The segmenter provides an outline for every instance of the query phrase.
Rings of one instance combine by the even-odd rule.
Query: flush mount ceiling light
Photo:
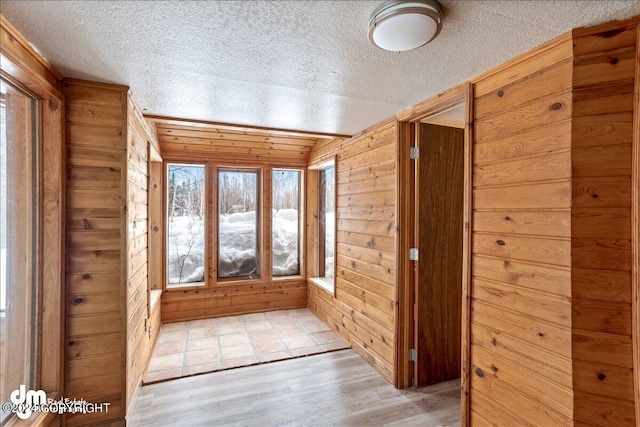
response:
[[[441,30],[442,22],[442,8],[436,0],[410,1],[392,0],[384,3],[372,13],[368,26],[369,41],[376,46],[385,50],[400,52],[415,49],[433,40]]]

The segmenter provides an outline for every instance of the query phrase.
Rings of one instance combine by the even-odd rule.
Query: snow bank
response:
[[[245,277],[259,274],[259,260],[256,255],[257,251],[256,211],[243,212],[219,216],[219,226],[218,277]],[[169,223],[169,240],[168,273],[170,284],[203,282],[204,278],[204,225],[202,220],[195,217],[173,217],[173,221]],[[294,209],[283,209],[272,212],[272,244],[273,276],[296,275],[300,273],[298,236],[299,232],[298,211]]]

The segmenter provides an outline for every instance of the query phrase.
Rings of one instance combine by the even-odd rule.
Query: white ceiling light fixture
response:
[[[370,42],[381,49],[398,52],[412,50],[430,42],[439,34],[442,26],[442,6],[435,0],[410,1],[402,0],[392,0],[384,3],[372,12],[368,26],[368,33]]]

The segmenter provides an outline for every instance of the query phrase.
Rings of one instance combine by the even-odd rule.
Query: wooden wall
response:
[[[110,402],[109,413],[67,414],[67,425],[72,426],[114,420],[123,420],[125,415],[126,384],[126,284],[123,272],[126,257],[126,206],[127,88],[65,79],[64,90],[66,101],[67,194],[66,319],[66,348],[65,397],[82,398],[91,402]]]
[[[573,35],[573,105],[571,166],[573,175],[571,220],[572,260],[571,280],[573,301],[572,317],[573,331],[572,345],[575,422],[582,425],[635,425],[632,345],[631,218],[631,186],[634,92],[637,40],[636,21],[624,26],[618,24],[592,29],[575,31]]]
[[[571,425],[573,418],[571,263],[571,153],[572,39],[567,35],[547,44],[534,52],[478,78],[474,83],[473,228],[471,340],[471,424],[484,425]]]
[[[149,282],[149,225],[149,167],[151,150],[158,145],[155,134],[149,126],[129,93],[128,100],[127,195],[127,233],[126,246],[127,262],[125,274],[127,281],[127,299],[126,303],[127,321],[127,415],[132,412],[147,368],[152,348],[159,329],[159,303],[155,297],[155,307],[151,303],[151,298]]]
[[[107,421],[122,421],[133,407],[159,326],[159,303],[151,307],[147,276],[147,207],[149,146],[157,144],[155,137],[130,96],[127,87],[66,79],[64,85],[66,104],[67,190],[66,361],[65,396],[81,398],[91,402],[110,402],[109,412],[67,415],[67,425],[83,425]]]
[[[348,140],[322,143],[317,145],[311,153],[309,161],[310,165],[335,157],[337,195],[336,216],[336,270],[335,297],[309,280],[307,307],[350,344],[354,349],[389,381],[393,383],[396,309],[396,209],[397,181],[396,168],[397,131],[396,120],[392,119],[375,126]],[[317,218],[312,204],[317,198],[317,188],[310,173],[307,190],[308,216],[308,242],[315,242]],[[317,259],[309,257],[307,267],[312,276]]]
[[[209,222],[208,239],[208,273],[205,286],[186,289],[166,289],[162,295],[162,321],[167,322],[232,315],[273,310],[306,307],[307,284],[303,276],[297,277],[272,279],[269,263],[271,247],[270,227],[271,207],[271,172],[274,167],[306,168],[311,149],[320,141],[340,141],[344,139],[338,136],[238,126],[225,124],[175,120],[149,116],[149,121],[155,125],[160,145],[160,152],[165,162],[196,162],[206,164],[208,177]],[[216,214],[216,169],[220,166],[237,166],[261,169],[263,174],[262,203],[262,217],[264,233],[261,242],[263,265],[261,279],[249,281],[218,282],[217,275],[215,223],[211,220]]]

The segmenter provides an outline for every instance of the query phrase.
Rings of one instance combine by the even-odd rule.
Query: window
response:
[[[238,277],[248,279],[259,277],[260,273],[259,238],[260,180],[259,172],[255,170],[229,170],[219,169],[218,174],[218,252],[218,278],[225,278]]]
[[[35,388],[35,362],[38,322],[36,317],[38,268],[37,232],[38,214],[37,172],[38,168],[36,129],[36,100],[3,79],[0,82],[0,373],[0,403],[8,401],[11,392],[23,384],[29,389]],[[0,419],[3,426],[12,414],[1,410]]]
[[[335,168],[333,164],[319,171],[318,175],[319,191],[319,208],[318,223],[319,234],[318,238],[319,266],[319,277],[325,279],[325,282],[329,282],[333,284],[334,278],[334,269],[335,263],[334,258],[335,242]]]
[[[168,232],[167,243],[167,287],[198,285],[204,285],[205,263],[205,233],[206,225],[205,180],[205,165],[168,164],[167,173],[167,228]]]
[[[272,175],[272,273],[273,277],[294,276],[300,274],[300,216],[301,212],[300,203],[301,180],[302,174],[299,170],[274,169]]]

